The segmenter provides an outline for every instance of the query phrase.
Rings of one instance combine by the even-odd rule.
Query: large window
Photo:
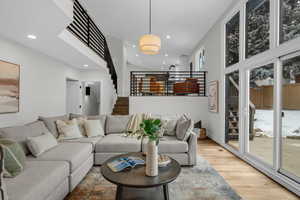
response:
[[[280,43],[293,39],[300,36],[300,1],[298,0],[281,0],[281,16],[280,35]]]
[[[240,20],[240,15],[238,12],[226,25],[226,67],[228,67],[239,62],[239,44],[240,24],[239,26]]]
[[[269,34],[270,26],[270,4],[269,0],[251,0],[247,2],[246,9],[246,58],[256,55],[269,49],[270,43],[270,32]]]

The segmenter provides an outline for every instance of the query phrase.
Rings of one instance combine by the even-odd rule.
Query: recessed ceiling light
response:
[[[165,57],[168,57],[168,54],[165,54]]]
[[[171,39],[171,36],[170,35],[166,35],[167,40],[168,39]]]
[[[132,47],[135,48],[136,48],[136,45],[133,44]]]
[[[84,64],[83,67],[88,67],[88,64]]]
[[[30,34],[26,36],[28,37],[26,38],[33,39],[31,40],[37,39],[37,36]]]
[[[166,63],[166,61],[163,61],[164,66]]]
[[[140,55],[136,54],[136,58],[137,57]]]

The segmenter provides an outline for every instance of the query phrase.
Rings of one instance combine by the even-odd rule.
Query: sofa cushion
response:
[[[131,118],[131,116],[129,115],[109,115],[111,116],[107,116],[106,123],[106,134],[119,133],[124,133],[126,131],[128,123]]]
[[[41,135],[44,133],[45,133],[49,132],[44,123],[40,121],[38,121],[22,126],[9,127],[0,129],[1,135],[1,137],[9,139],[16,141],[20,143],[26,155],[27,155],[30,153],[28,147],[27,149],[26,141],[27,137],[32,137]]]
[[[141,150],[141,141],[139,140],[135,137],[127,137],[123,134],[119,134],[111,134],[106,136],[97,143],[95,148],[95,152],[98,153],[108,152],[119,153],[138,152],[142,151]]]
[[[36,158],[32,157],[28,158],[31,160],[40,160],[45,161],[43,160],[50,161],[65,161],[69,162],[70,166],[70,173],[74,172],[83,162],[87,160],[90,155],[93,151],[92,144],[84,143],[60,143],[60,144],[46,152]]]
[[[47,198],[63,180],[65,180],[69,175],[68,162],[46,161],[28,161],[25,170],[18,176],[12,179],[5,179],[6,186],[8,194],[10,200],[43,200]]]
[[[184,117],[181,117],[178,121],[176,132],[176,135],[177,139],[184,141],[188,141],[186,140],[188,139],[190,135],[194,125],[193,126],[193,122],[192,119],[189,119],[183,116]]]
[[[89,120],[94,120],[99,119],[104,129],[106,122],[106,115],[102,115],[88,116],[83,115],[79,114],[72,114],[71,112],[70,117],[71,120],[75,118],[87,118]]]
[[[185,141],[178,140],[175,136],[164,136],[160,141],[158,147],[159,154],[160,153],[184,153],[188,152],[188,143]],[[142,150],[143,152],[147,152],[147,147],[148,139],[144,138],[142,142]]]
[[[95,149],[95,145],[104,137],[100,136],[98,137],[93,137],[89,138],[85,137],[76,139],[68,140],[64,140],[63,142],[79,143],[86,143],[91,144],[93,145],[93,149]]]
[[[58,142],[50,132],[46,132],[48,133],[43,133],[43,134],[39,136],[29,137],[27,139],[27,145],[29,149],[33,156],[37,157],[38,156],[50,149],[58,145]]]
[[[68,115],[64,115],[62,116],[50,117],[46,117],[40,116],[39,119],[40,120],[44,122],[46,126],[53,135],[57,138],[58,138],[58,132],[56,124],[57,119],[58,120],[67,120],[69,119]]]

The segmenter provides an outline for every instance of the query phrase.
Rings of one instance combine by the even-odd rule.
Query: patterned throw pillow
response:
[[[69,120],[64,121],[60,120],[57,120],[56,123],[59,134],[59,140],[64,140],[73,139],[82,138],[83,136],[81,133],[76,119],[75,119],[68,121]]]
[[[21,173],[24,169],[26,160],[26,157],[24,152],[20,144],[14,141],[6,139],[0,139],[0,143],[2,150],[3,148],[4,160],[4,177],[11,178],[15,177]]]

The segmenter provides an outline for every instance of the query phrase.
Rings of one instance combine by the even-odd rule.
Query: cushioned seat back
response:
[[[63,120],[61,121],[68,120],[69,120],[69,116],[67,115],[62,115],[64,116],[48,117],[44,117],[40,116],[39,119],[40,121],[44,122],[45,125],[48,129],[54,136],[56,138],[58,138],[59,134],[57,129],[56,122],[58,120]]]
[[[42,133],[49,132],[49,130],[45,127],[44,123],[40,121],[38,121],[25,125],[21,126],[9,127],[0,129],[0,131],[1,137],[14,140],[15,141],[19,142],[23,149],[26,155],[30,154],[29,153],[29,151],[27,147],[26,142],[27,137],[32,137],[41,135]]]
[[[131,116],[129,115],[108,115],[106,119],[106,134],[124,133],[126,131],[129,121],[131,118]]]
[[[71,113],[70,116],[70,120],[78,118],[87,118],[89,120],[95,120],[99,119],[102,125],[104,130],[105,130],[106,119],[106,115],[102,115],[88,116],[79,114],[75,114]]]

